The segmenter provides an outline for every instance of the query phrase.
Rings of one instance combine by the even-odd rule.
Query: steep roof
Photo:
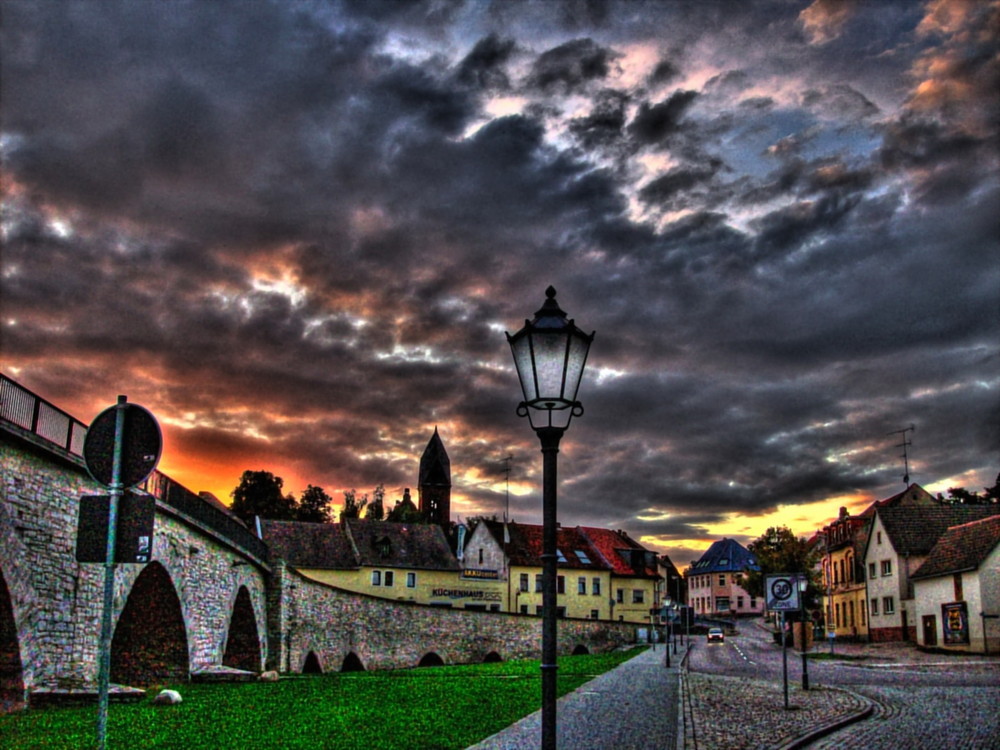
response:
[[[614,574],[628,576],[658,577],[656,553],[647,550],[623,531],[614,531],[609,529],[596,527],[578,527],[584,537],[610,566]]]
[[[929,553],[935,544],[948,528],[982,519],[997,513],[997,507],[992,505],[976,506],[937,505],[928,507],[920,506],[900,506],[893,507],[878,507],[876,511],[896,552],[903,555],[921,555]]]
[[[976,569],[1000,543],[1000,513],[983,519],[948,528],[934,546],[926,560],[910,578],[926,578]]]
[[[434,432],[430,439],[420,460],[418,476],[418,487],[433,486],[451,486],[450,460],[438,432],[436,426]]]
[[[358,554],[361,564],[367,566],[430,569],[435,570],[460,570],[460,565],[451,550],[442,528],[436,524],[399,523],[351,518],[343,522]]]
[[[699,559],[689,569],[689,574],[700,574],[729,572],[738,573],[747,570],[760,570],[754,557],[748,550],[733,539],[725,538],[713,543]]]
[[[655,553],[649,551],[622,532],[592,527],[558,527],[556,544],[559,555],[556,566],[560,569],[609,570],[616,574],[626,576],[657,576]],[[510,566],[535,567],[540,566],[543,543],[543,526],[534,524],[523,524],[510,521],[507,526],[509,542],[504,545],[504,523],[499,521],[483,520],[490,533],[501,546],[505,546]]]
[[[359,567],[360,561],[350,541],[344,533],[341,524],[295,522],[260,519],[262,539],[268,545],[271,560],[280,558],[290,565],[303,568],[344,569],[355,569]]]

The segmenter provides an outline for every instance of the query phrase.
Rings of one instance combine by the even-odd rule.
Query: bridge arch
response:
[[[429,667],[444,666],[444,661],[436,652],[427,652],[420,660],[417,666],[420,667]]]
[[[484,656],[483,663],[498,663],[504,661],[500,655],[497,651],[491,651]]]
[[[21,707],[24,699],[24,679],[18,635],[10,593],[2,571],[0,569],[0,714]]]
[[[585,645],[581,644],[577,644],[573,650],[571,655],[586,655],[590,653],[589,649]]]
[[[225,649],[222,662],[224,666],[255,672],[261,671],[261,648],[255,613],[247,586],[240,586],[232,609]]]
[[[124,607],[117,621],[111,645],[111,681],[120,684],[146,686],[188,679],[189,661],[187,635],[180,601],[169,574],[159,562],[151,562],[144,567],[133,584]]]
[[[352,651],[346,655],[342,663],[341,672],[348,672],[365,671],[364,665],[356,653]]]
[[[315,651],[309,651],[305,658],[301,671],[302,674],[322,674],[323,671],[321,663]]]

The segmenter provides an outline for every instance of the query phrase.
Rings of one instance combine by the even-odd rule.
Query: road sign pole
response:
[[[97,742],[98,750],[106,750],[110,673],[110,650],[111,646],[117,518],[119,500],[122,494],[122,453],[127,397],[119,394],[116,406],[112,472],[111,478],[106,551],[102,617],[99,646]]]
[[[785,630],[785,610],[781,611],[780,623],[782,647],[783,677],[784,709],[789,709],[788,692],[787,650],[787,642]]]

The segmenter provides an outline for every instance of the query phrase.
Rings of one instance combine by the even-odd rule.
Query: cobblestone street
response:
[[[785,710],[782,684],[734,677],[688,673],[686,677],[686,700],[691,702],[685,708],[693,718],[693,731],[688,735],[687,750],[747,750],[766,747],[778,747],[816,728],[816,717],[821,714],[823,723],[830,723],[864,711],[869,705],[867,701],[852,692],[836,688],[822,687],[807,691],[792,687],[789,693],[789,709]]]
[[[871,717],[851,725],[809,746],[818,750],[837,750],[844,747],[862,747],[866,750],[896,750],[901,747],[910,750],[997,750],[1000,746],[1000,687],[952,687],[945,689],[925,687],[889,687],[863,686],[856,691],[875,702],[875,709]]]

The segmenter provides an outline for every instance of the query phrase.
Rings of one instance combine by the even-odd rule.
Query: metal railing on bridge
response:
[[[0,418],[18,426],[34,434],[74,455],[82,457],[84,440],[88,426],[17,383],[0,372]]]
[[[83,466],[83,446],[88,426],[0,372],[0,420],[16,426],[77,458]],[[262,541],[231,515],[159,471],[154,471],[140,487],[165,504],[209,529],[261,561],[267,560],[267,547]]]

